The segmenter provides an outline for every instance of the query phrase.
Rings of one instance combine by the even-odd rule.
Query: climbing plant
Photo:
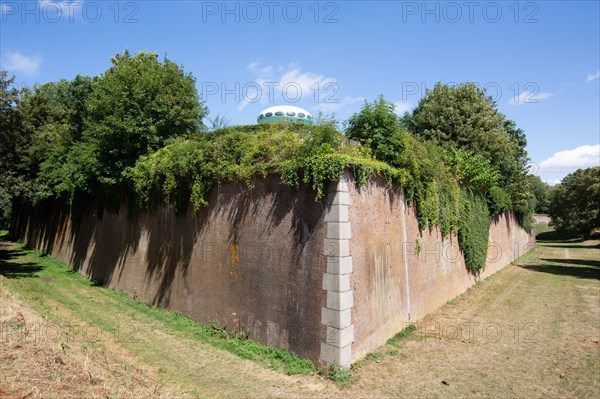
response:
[[[405,190],[408,202],[416,207],[420,227],[424,229],[439,226],[443,235],[457,234],[469,268],[476,274],[485,264],[490,212],[487,205],[487,187],[494,187],[494,174],[487,163],[467,153],[450,153],[430,143],[423,143],[414,137],[405,136],[402,166],[393,166],[375,159],[370,148],[349,140],[340,132],[329,126],[303,126],[283,123],[226,128],[188,138],[181,138],[151,154],[142,157],[127,173],[133,183],[139,206],[150,207],[162,202],[175,206],[179,213],[185,212],[189,204],[195,211],[208,204],[208,194],[215,184],[226,181],[240,181],[251,187],[256,177],[265,177],[271,173],[279,175],[283,184],[295,187],[305,184],[314,189],[317,200],[326,196],[328,184],[340,178],[347,168],[353,173],[358,186],[362,186],[373,176],[382,176],[390,187],[401,185]],[[469,176],[471,184],[462,183]]]

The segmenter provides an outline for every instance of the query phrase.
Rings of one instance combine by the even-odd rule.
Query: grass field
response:
[[[18,398],[53,397],[368,397],[552,397],[600,397],[600,250],[598,241],[539,241],[534,251],[479,284],[398,336],[354,366],[351,386],[345,387],[322,376],[311,366],[289,354],[259,345],[241,337],[229,337],[217,326],[200,325],[176,314],[144,305],[117,292],[94,285],[56,260],[26,250],[4,238],[0,244],[0,397]],[[538,225],[539,231],[548,231],[546,225]],[[341,382],[348,375],[335,375]]]

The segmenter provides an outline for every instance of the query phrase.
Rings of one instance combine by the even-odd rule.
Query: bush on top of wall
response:
[[[213,132],[200,134],[192,138],[181,138],[151,154],[143,157],[127,173],[134,185],[138,204],[144,207],[151,207],[163,201],[175,207],[178,212],[185,212],[190,202],[195,210],[207,205],[207,193],[218,181],[241,181],[251,187],[256,177],[264,177],[271,173],[279,174],[283,183],[296,188],[302,182],[310,186],[316,191],[316,200],[326,196],[328,182],[338,180],[347,168],[352,171],[359,187],[374,175],[384,177],[390,187],[400,185],[404,188],[409,204],[415,203],[421,229],[438,225],[445,236],[452,232],[458,235],[460,245],[465,254],[469,269],[478,274],[484,266],[490,215],[485,201],[492,203],[494,209],[505,210],[500,205],[493,203],[495,197],[489,195],[490,189],[499,190],[488,165],[475,155],[457,150],[449,152],[429,143],[424,143],[402,131],[404,165],[395,167],[374,159],[369,148],[346,138],[342,133],[328,126],[308,126],[282,123],[223,128]]]

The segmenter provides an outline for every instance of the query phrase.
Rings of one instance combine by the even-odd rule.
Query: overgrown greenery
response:
[[[6,71],[1,71],[0,78],[0,135],[2,133],[0,149],[0,191],[0,228],[6,228],[10,219],[10,215],[13,198],[21,195],[23,189],[26,184],[26,178],[23,172],[23,152],[26,147],[23,143],[24,139],[22,118],[19,106],[21,94],[19,90],[14,87],[14,77],[9,78]]]
[[[530,190],[532,194],[531,204],[531,208],[537,213],[543,214],[547,214],[549,210],[550,203],[552,195],[552,187],[546,183],[542,181],[540,177],[535,175],[527,175]]]
[[[551,224],[558,233],[577,235],[581,235],[585,238],[588,238],[594,230],[600,228],[600,167],[593,167],[585,169],[579,169],[563,178],[562,182],[554,188],[551,202],[549,208],[549,214],[551,217]]]
[[[112,65],[103,75],[93,78],[78,76],[73,80],[46,84],[21,92],[11,88],[12,81],[2,74],[3,110],[1,124],[19,142],[18,146],[3,145],[0,160],[8,172],[0,183],[0,195],[5,223],[12,198],[20,197],[33,202],[49,197],[63,197],[71,203],[112,200],[135,197],[139,205],[150,208],[162,201],[172,205],[183,214],[190,203],[195,211],[207,204],[209,191],[221,181],[241,181],[251,187],[255,178],[278,173],[283,183],[293,187],[306,184],[315,190],[317,199],[325,197],[329,183],[339,178],[347,167],[352,171],[359,186],[375,175],[385,178],[389,186],[402,186],[409,204],[415,203],[420,229],[439,227],[443,235],[456,234],[470,270],[478,274],[484,266],[489,217],[511,209],[518,211],[523,225],[527,225],[531,202],[525,167],[526,157],[524,132],[498,112],[493,101],[473,84],[451,86],[439,84],[422,99],[413,114],[398,118],[391,103],[380,97],[364,106],[345,123],[345,135],[338,130],[336,118],[320,115],[321,124],[316,126],[281,124],[224,127],[209,132],[201,122],[208,110],[199,100],[193,77],[167,59],[160,63],[157,54],[141,52],[132,57],[127,51],[112,58]],[[222,120],[215,120],[212,127],[227,125]]]
[[[327,185],[341,176],[345,168],[352,168],[360,185],[376,174],[386,177],[391,184],[407,182],[408,174],[367,156],[363,148],[346,140],[341,132],[327,126],[310,126],[282,123],[225,128],[186,139],[177,140],[154,153],[141,158],[133,168],[129,169],[128,174],[134,183],[139,203],[147,207],[163,201],[175,206],[179,211],[185,211],[190,201],[196,210],[207,204],[207,193],[217,181],[241,181],[252,187],[255,177],[264,177],[271,173],[280,173],[283,183],[296,188],[302,183],[310,185],[315,191],[317,199],[323,198],[327,191]]]
[[[438,92],[430,92],[422,102],[420,111],[415,110],[415,116],[407,115],[400,119],[396,117],[393,104],[388,102],[381,96],[371,104],[366,102],[361,111],[348,120],[346,133],[349,138],[357,140],[370,149],[375,157],[398,169],[407,171],[408,177],[403,184],[410,202],[415,201],[421,229],[439,226],[444,237],[453,232],[458,235],[459,244],[465,255],[467,267],[474,273],[479,273],[484,268],[487,251],[490,217],[513,208],[514,204],[510,195],[504,188],[502,171],[497,161],[493,159],[492,152],[476,152],[477,146],[459,146],[457,138],[448,133],[463,128],[463,126],[449,126],[436,119],[424,122],[425,114],[434,117],[431,111],[421,111],[432,103],[441,103],[434,106],[435,112],[445,112],[453,114],[454,110],[443,110],[445,106],[450,105],[446,94],[454,89],[438,85]],[[470,111],[476,117],[486,118],[485,113],[496,115],[493,104],[478,91],[473,92],[471,84],[459,89],[469,91],[469,100],[477,99],[484,102]],[[511,140],[504,128],[502,116],[495,116],[496,134],[509,144]],[[492,125],[484,124],[470,134],[482,137]],[[427,137],[418,130],[427,124],[428,128],[423,131],[436,133]],[[405,130],[404,126],[412,126],[414,137]],[[515,149],[515,157],[521,153]],[[486,136],[487,141],[494,140]],[[458,123],[459,116],[454,116]]]
[[[445,150],[432,144],[423,143],[400,129],[397,133],[401,147],[389,146],[389,153],[397,152],[396,161],[385,163],[371,157],[372,148],[350,141],[340,132],[329,126],[309,126],[281,123],[227,128],[189,138],[179,139],[152,154],[140,158],[136,165],[127,172],[135,186],[138,203],[144,207],[151,207],[162,202],[172,205],[181,213],[185,212],[190,202],[195,210],[207,205],[207,195],[215,183],[225,181],[241,181],[252,187],[255,177],[264,177],[271,173],[280,174],[283,183],[295,187],[305,183],[315,190],[317,199],[324,198],[329,183],[339,178],[347,167],[353,172],[359,186],[375,175],[384,177],[389,186],[402,185],[410,203],[415,202],[421,229],[439,226],[445,237],[452,232],[458,235],[460,245],[465,253],[468,267],[477,274],[485,264],[490,213],[486,204],[491,203],[490,209],[497,213],[508,209],[505,196],[495,195],[493,189],[503,192],[497,185],[498,176],[487,160],[478,155],[455,149]]]
[[[83,195],[96,199],[126,195],[131,183],[122,173],[129,167],[133,166],[140,156],[156,151],[174,138],[196,134],[204,128],[202,120],[207,111],[199,100],[194,78],[165,57],[161,63],[156,53],[141,52],[133,56],[126,51],[112,58],[112,66],[102,75],[94,78],[79,76],[70,81],[62,80],[19,90],[11,87],[14,82],[3,71],[1,90],[3,109],[0,123],[2,127],[1,162],[8,172],[1,186],[0,195],[3,199],[3,209],[15,197],[21,197],[33,202],[52,196],[61,196],[73,202],[75,197]],[[7,186],[14,187],[7,193]]]
[[[523,130],[516,127],[515,122],[507,119],[497,108],[494,100],[474,83],[463,83],[456,86],[438,83],[421,100],[411,115],[406,113],[401,122],[410,132],[423,139],[432,141],[445,148],[453,147],[479,154],[489,161],[490,165],[498,172],[498,186],[508,194],[510,199],[510,208],[529,218],[532,212],[529,200],[531,196],[526,178],[528,157],[525,148],[527,143]]]

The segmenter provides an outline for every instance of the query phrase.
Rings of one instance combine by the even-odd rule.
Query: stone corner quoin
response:
[[[350,278],[352,271],[352,258],[350,254],[351,226],[349,216],[350,196],[348,186],[348,176],[343,176],[328,194],[328,209],[324,218],[326,225],[327,233],[324,244],[324,254],[327,258],[327,269],[323,276],[323,283],[322,287],[327,293],[326,307],[322,307],[321,323],[326,326],[325,342],[321,342],[320,359],[327,364],[346,368],[351,366],[352,358],[352,344],[354,340],[354,326],[352,322],[353,292],[350,283]]]

